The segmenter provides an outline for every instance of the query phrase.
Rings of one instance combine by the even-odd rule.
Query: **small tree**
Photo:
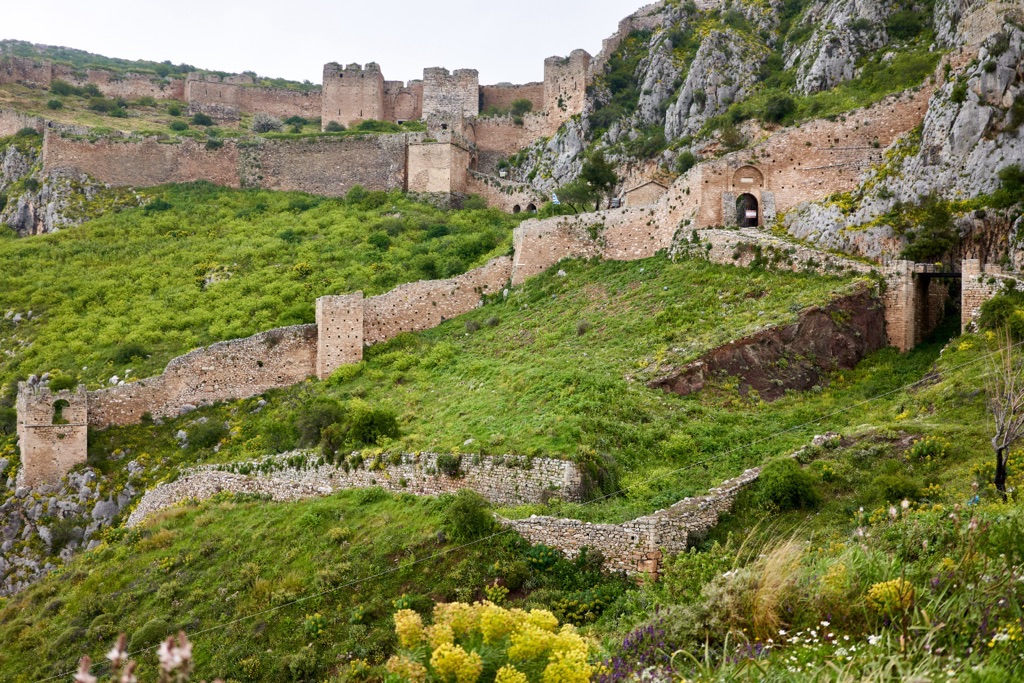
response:
[[[989,409],[993,417],[995,430],[991,442],[995,452],[996,464],[994,479],[995,487],[1006,500],[1007,462],[1010,450],[1014,444],[1024,433],[1024,357],[1016,348],[1009,331],[1004,329],[999,338],[997,350],[990,356],[990,371],[986,378]]]
[[[600,209],[601,199],[613,191],[619,180],[612,163],[606,160],[603,151],[598,151],[587,159],[583,165],[580,178],[589,185],[595,194],[595,211]]]
[[[595,201],[599,202],[600,198],[589,184],[581,178],[579,178],[559,188],[555,193],[561,203],[570,207],[576,214],[588,204]]]
[[[253,117],[252,129],[254,133],[258,133],[281,132],[283,125],[281,120],[268,114],[260,112]]]

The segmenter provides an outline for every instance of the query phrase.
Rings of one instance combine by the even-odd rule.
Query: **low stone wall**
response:
[[[531,204],[538,210],[546,200],[544,196],[529,185],[505,180],[473,171],[469,171],[467,178],[467,193],[478,195],[485,199],[489,207],[496,208],[509,213],[517,213],[516,208],[520,211],[527,211]]]
[[[533,544],[544,544],[562,551],[569,557],[575,557],[583,547],[601,552],[605,557],[605,570],[656,574],[660,569],[662,558],[667,554],[677,554],[686,550],[691,537],[704,533],[716,524],[720,515],[730,510],[739,491],[757,479],[761,468],[755,468],[710,490],[706,495],[682,500],[667,509],[619,525],[586,523],[578,520],[536,516],[520,520],[500,520],[504,525],[513,529]]]
[[[205,466],[189,471],[176,481],[156,487],[145,494],[127,521],[129,527],[135,526],[151,514],[186,500],[205,500],[222,491],[269,495],[274,501],[290,501],[328,495],[339,490],[379,487],[392,492],[419,495],[435,495],[470,488],[497,505],[513,505],[544,502],[553,494],[570,501],[580,501],[581,475],[576,465],[568,461],[514,456],[462,456],[461,477],[451,477],[437,472],[437,453],[403,454],[399,464],[388,464],[372,469],[370,463],[349,472],[330,464],[316,465],[315,454],[300,453],[309,465],[303,469],[285,465],[296,453],[270,457],[258,462],[227,466]],[[261,465],[272,471],[264,472],[257,470]],[[250,474],[239,473],[250,469],[254,471]]]
[[[1000,266],[991,264],[982,264],[979,260],[973,259],[963,260],[962,271],[962,306],[961,315],[963,332],[968,332],[972,330],[981,312],[981,308],[984,303],[1001,292],[1006,282],[1015,279],[1006,274]]]

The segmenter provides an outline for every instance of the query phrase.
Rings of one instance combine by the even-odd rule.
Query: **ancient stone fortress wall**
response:
[[[400,81],[385,81],[383,105],[384,109],[383,120],[399,123],[410,121],[419,121],[423,116],[422,104],[423,96],[423,80],[413,80],[407,85]]]
[[[185,82],[183,95],[192,112],[204,112],[222,118],[222,112],[232,109],[247,113],[263,113],[283,119],[293,116],[298,116],[311,119],[320,117],[322,110],[321,89],[304,91],[282,88],[261,87],[253,85],[234,83],[214,75],[190,74]]]
[[[485,199],[489,207],[493,207],[509,213],[538,210],[547,199],[543,194],[527,184],[502,179],[474,171],[470,171],[467,176],[466,193],[478,195]]]
[[[254,396],[271,389],[291,386],[317,374],[317,329],[315,325],[303,325],[264,332],[247,338],[222,342],[171,360],[162,375],[89,393],[88,422],[95,427],[136,424],[146,412],[153,417],[177,416],[185,408]]]
[[[982,264],[978,259],[968,259],[963,261],[961,273],[962,303],[961,312],[963,332],[968,332],[972,330],[981,312],[981,308],[984,303],[1004,290],[1007,281],[1014,281],[1016,287],[1020,282],[1004,272],[1001,266],[990,264]]]
[[[423,82],[423,118],[437,117],[457,119],[465,117],[474,117],[479,114],[480,96],[479,73],[474,69],[460,69],[450,72],[443,67],[425,68]]]
[[[5,137],[13,135],[21,130],[25,128],[31,128],[41,133],[46,129],[46,122],[43,118],[24,114],[16,111],[5,109],[0,109],[0,137]]]
[[[87,441],[88,398],[84,387],[79,387],[74,392],[67,390],[54,393],[47,387],[34,386],[21,381],[16,405],[17,415],[16,427],[21,451],[21,467],[18,473],[18,486],[34,487],[50,481],[58,480],[73,467],[86,461]]]
[[[385,294],[366,299],[364,306],[364,345],[368,346],[388,340],[404,332],[414,332],[432,328],[451,318],[473,310],[479,306],[483,295],[492,295],[501,291],[510,281],[512,270],[512,259],[506,256],[493,259],[484,266],[454,278],[443,280],[423,281],[401,285]]]
[[[0,58],[0,85],[16,83],[36,87],[49,87],[52,77],[52,65],[46,60],[27,58],[6,55]]]
[[[240,163],[241,184],[247,187],[258,187],[271,190],[300,191],[326,196],[343,196],[356,184],[371,190],[406,190],[406,154],[410,139],[417,139],[418,135],[395,134],[387,135],[366,135],[337,137],[333,136],[314,137],[291,140],[260,140],[255,144],[244,145],[240,151]]]
[[[350,126],[364,120],[385,120],[384,96],[385,90],[385,82],[379,65],[372,63],[366,65],[352,64],[345,66],[333,62],[325,65],[323,73],[322,106],[321,117],[323,127],[333,121],[346,126]]]
[[[239,159],[238,145],[230,140],[219,150],[207,150],[203,144],[191,139],[169,142],[153,138],[104,138],[94,141],[66,137],[48,129],[44,137],[43,157],[44,167],[47,171],[62,169],[85,173],[105,183],[116,186],[152,186],[168,183],[183,183],[203,180],[230,187],[239,187],[238,163]]]
[[[362,291],[353,294],[321,297],[316,300],[316,323],[318,332],[316,373],[318,378],[323,379],[328,378],[339,366],[361,362],[363,357],[364,335],[364,301]]]
[[[396,465],[387,453],[376,467],[367,462],[360,468],[345,472],[342,468],[328,464],[317,465],[316,454],[299,452],[274,456],[261,461],[225,466],[203,466],[189,471],[176,481],[156,487],[145,494],[127,521],[127,527],[134,527],[153,513],[187,500],[205,500],[222,491],[270,495],[275,501],[290,501],[327,495],[340,490],[379,487],[392,492],[419,495],[437,495],[467,488],[477,492],[494,504],[509,505],[546,502],[553,495],[572,502],[581,500],[581,475],[576,465],[569,461],[508,455],[498,456],[461,455],[460,476],[452,477],[438,471],[436,453],[400,454]],[[304,456],[307,464],[300,468],[288,466],[287,461],[296,455]],[[273,471],[261,472],[256,468],[269,462],[276,465]],[[235,473],[241,468],[254,470],[250,475]]]
[[[492,107],[501,110],[509,110],[514,102],[525,99],[531,102],[533,111],[541,111],[545,109],[545,82],[536,82],[522,85],[515,85],[507,83],[480,87],[481,111],[486,111]]]
[[[501,520],[504,525],[513,529],[533,544],[543,544],[558,549],[571,558],[576,556],[583,547],[601,552],[605,559],[604,569],[611,571],[624,571],[631,574],[641,573],[658,574],[664,555],[682,553],[687,549],[690,538],[704,533],[716,524],[721,514],[730,510],[739,492],[759,477],[761,468],[754,468],[710,490],[707,495],[682,500],[667,509],[621,524],[594,524],[577,520],[537,516],[519,520]]]
[[[566,121],[573,116],[583,112],[586,95],[586,88],[590,81],[591,55],[583,50],[575,50],[567,57],[549,57],[544,62],[544,110],[555,116],[561,122]]]
[[[128,99],[135,99],[147,96],[159,99],[184,99],[184,80],[180,78],[162,78],[156,75],[140,73],[120,73],[99,69],[82,70],[60,64],[54,64],[47,60],[9,56],[0,57],[0,84],[17,83],[34,87],[49,88],[53,80],[63,80],[77,86],[95,84],[103,95],[110,97],[122,97]]]
[[[562,121],[557,115],[544,111],[526,113],[519,122],[511,116],[481,118],[467,123],[467,128],[471,131],[477,148],[478,158],[477,170],[492,175],[496,173],[498,162],[507,158],[541,138],[552,136],[557,130]]]
[[[467,185],[467,170],[470,164],[471,153],[467,145],[452,142],[430,141],[411,143],[408,147],[407,188],[409,192],[432,193],[465,193]]]

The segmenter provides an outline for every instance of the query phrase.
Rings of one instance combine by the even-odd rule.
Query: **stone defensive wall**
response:
[[[509,110],[515,101],[525,99],[532,103],[534,112],[544,110],[545,83],[541,82],[536,82],[522,85],[515,85],[507,83],[480,87],[481,111],[485,111],[493,107],[498,109]]]
[[[46,170],[66,169],[86,173],[100,181],[115,186],[148,186],[202,180],[229,187],[259,187],[267,189],[301,191],[328,196],[342,196],[356,183],[372,190],[404,189],[406,181],[406,155],[410,138],[420,138],[422,134],[377,135],[309,138],[293,140],[260,140],[253,142],[225,141],[222,147],[212,150],[192,139],[167,141],[156,138],[102,138],[95,141],[65,136],[48,129],[44,138],[43,161]]]
[[[155,512],[189,500],[203,501],[221,492],[246,493],[269,495],[274,501],[290,501],[328,495],[340,490],[379,487],[391,492],[418,495],[437,495],[467,488],[475,491],[496,505],[515,505],[545,502],[554,495],[568,501],[581,501],[582,476],[576,465],[568,461],[542,458],[529,459],[512,455],[496,456],[462,455],[459,476],[452,477],[438,471],[436,453],[397,454],[398,463],[392,461],[396,456],[385,454],[375,465],[367,460],[361,467],[347,471],[335,465],[319,463],[314,454],[299,452],[306,464],[297,468],[286,464],[296,453],[274,456],[260,461],[222,466],[212,465],[192,469],[175,481],[149,490],[129,517],[127,527],[133,527]]]
[[[485,199],[488,205],[509,213],[538,210],[547,201],[547,197],[528,184],[520,183],[473,171],[468,171],[466,193],[478,195]]]
[[[237,83],[214,76],[190,74],[185,81],[183,97],[188,103],[191,111],[207,113],[216,117],[223,116],[223,112],[233,110],[237,113],[263,113],[283,119],[294,115],[310,119],[320,118],[322,113],[322,94],[319,88],[307,91],[257,86],[252,84]]]
[[[315,324],[276,329],[247,338],[222,342],[193,351],[170,362],[162,375],[88,393],[88,424],[94,427],[137,424],[147,412],[152,417],[173,417],[192,407],[223,401],[251,397],[271,389],[292,386],[316,374],[317,330]]]
[[[583,547],[601,552],[605,559],[604,568],[609,571],[623,571],[631,574],[646,573],[656,576],[660,570],[663,557],[686,551],[691,537],[699,536],[717,524],[720,515],[730,510],[739,492],[759,477],[761,468],[753,468],[711,490],[704,496],[683,499],[669,508],[622,524],[595,524],[573,519],[536,516],[520,520],[500,520],[504,525],[514,530],[533,544],[543,544],[558,549],[570,558],[575,557]]]
[[[1015,287],[1020,284],[1018,280],[1003,271],[1002,267],[994,264],[983,264],[977,259],[963,260],[961,285],[962,297],[962,332],[972,331],[981,312],[981,305],[996,295],[1004,291],[1007,284],[1012,281]]]
[[[183,78],[163,78],[154,74],[136,73],[117,73],[109,70],[95,69],[83,70],[60,64],[54,64],[47,60],[20,57],[8,55],[0,58],[0,85],[14,83],[41,88],[49,88],[53,80],[62,80],[79,87],[89,84],[96,85],[102,94],[109,97],[122,97],[126,99],[136,99],[147,96],[159,99],[171,99],[180,100],[184,98],[185,82]]]
[[[42,134],[46,127],[46,120],[40,117],[32,116],[15,111],[6,109],[0,109],[0,137],[5,137],[10,136],[25,128],[31,128]]]

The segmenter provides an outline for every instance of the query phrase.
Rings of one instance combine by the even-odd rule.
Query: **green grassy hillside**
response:
[[[145,190],[153,199],[146,207],[103,216],[75,229],[29,239],[0,239],[0,312],[34,313],[18,324],[0,319],[0,385],[35,372],[58,371],[97,387],[113,374],[142,377],[160,373],[168,360],[199,346],[285,325],[314,322],[314,301],[320,295],[363,290],[368,296],[386,291],[400,283],[460,274],[508,250],[517,219],[492,210],[443,211],[393,193],[353,191],[346,200],[325,199],[302,194],[231,190],[200,183]]]

